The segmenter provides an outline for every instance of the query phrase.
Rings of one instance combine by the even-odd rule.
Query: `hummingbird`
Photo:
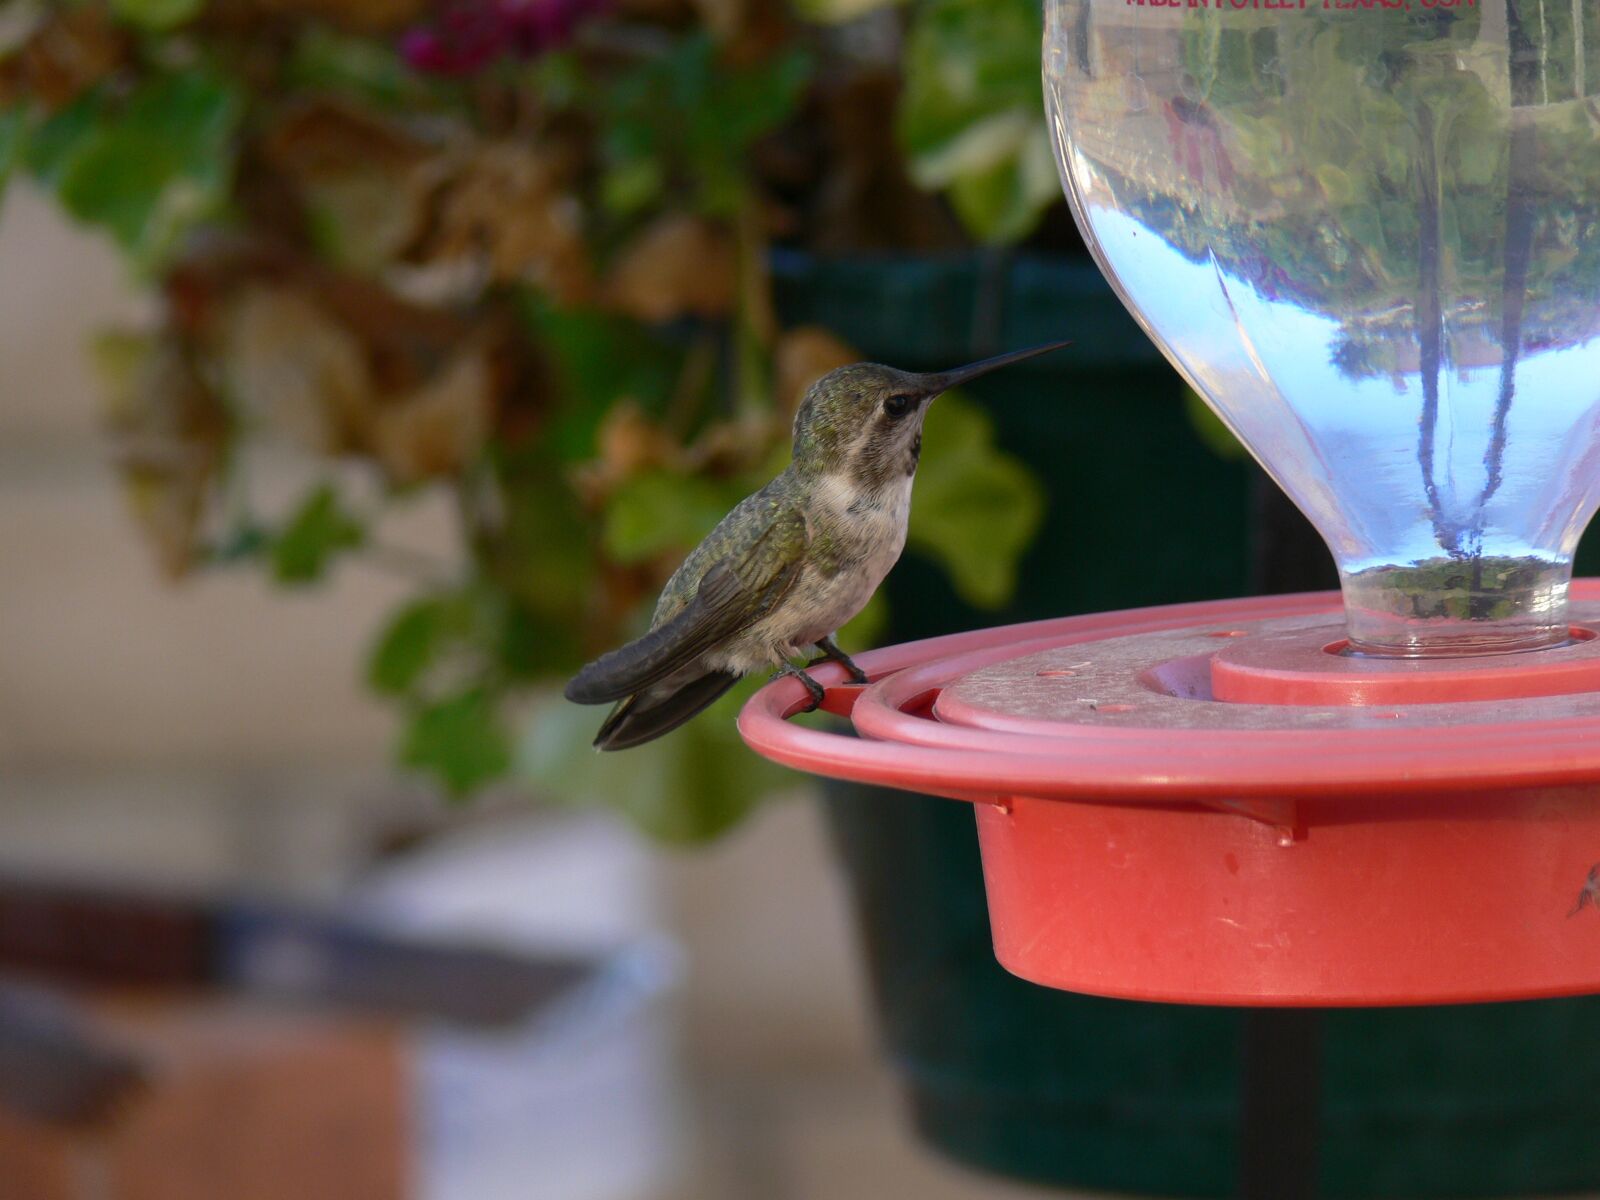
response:
[[[860,612],[900,557],[905,545],[914,477],[920,461],[923,425],[930,405],[940,394],[997,370],[1070,345],[1059,341],[943,372],[922,375],[868,362],[839,368],[810,386],[796,413],[791,464],[768,484],[739,503],[686,558],[664,587],[647,634],[585,666],[564,690],[567,700],[584,705],[615,704],[593,743],[601,751],[635,748],[673,731],[716,701],[747,674],[765,668],[801,681],[817,709],[825,698],[824,686],[790,661],[812,646],[822,655],[807,665],[838,662],[856,684],[869,679],[834,640],[837,630]]]

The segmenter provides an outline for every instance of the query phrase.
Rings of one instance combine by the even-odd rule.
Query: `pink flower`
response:
[[[402,36],[399,46],[403,58],[415,70],[429,74],[459,76],[471,74],[503,58],[531,59],[567,43],[581,23],[604,8],[607,0],[453,0],[431,24],[412,29]]]

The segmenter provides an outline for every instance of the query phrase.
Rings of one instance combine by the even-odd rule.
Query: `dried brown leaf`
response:
[[[105,419],[128,504],[138,526],[150,544],[164,573],[175,580],[191,569],[211,487],[220,470],[226,423],[220,404],[202,380],[183,348],[173,341],[111,337],[97,347],[97,360],[108,395]]]
[[[546,155],[526,145],[499,143],[480,147],[448,177],[436,191],[429,232],[412,252],[413,261],[428,263],[472,258],[482,261],[490,278],[498,282],[522,280],[538,283],[561,303],[580,303],[591,294],[593,282],[584,235],[581,205],[566,188],[565,171],[557,155]]]
[[[613,406],[601,423],[597,436],[600,462],[609,474],[618,478],[627,478],[653,466],[670,464],[677,457],[678,449],[676,442],[651,420],[634,401],[624,400]]]
[[[366,455],[377,461],[395,481],[410,482],[455,474],[475,459],[494,433],[513,440],[532,436],[548,403],[548,367],[515,336],[511,323],[489,312],[466,316],[405,300],[376,280],[327,268],[288,249],[236,240],[214,244],[176,270],[168,280],[169,314],[218,369],[237,408],[255,424],[277,429],[314,453]]]
[[[262,139],[262,151],[268,162],[293,177],[343,174],[351,170],[354,162],[389,171],[403,171],[430,159],[435,147],[385,117],[336,99],[321,97],[288,105]]]
[[[373,33],[392,31],[421,18],[429,9],[431,0],[230,0],[221,7],[237,14],[239,10],[256,15],[325,21],[340,28],[354,32]]]
[[[653,467],[675,465],[682,459],[682,448],[631,399],[624,399],[611,406],[597,429],[597,457],[574,472],[574,483],[583,499],[593,507],[598,507],[625,481]]]
[[[392,479],[403,484],[457,475],[482,453],[491,431],[496,405],[496,373],[486,348],[479,346],[465,349],[417,389],[385,405],[376,416],[373,451]]]
[[[779,411],[791,419],[810,386],[833,370],[860,361],[859,353],[828,330],[815,326],[802,326],[785,332],[779,337],[774,356],[775,377],[774,394]]]
[[[787,43],[791,34],[791,21],[785,0],[694,0],[695,7],[705,25],[722,45],[724,54],[730,62],[746,65],[768,58]]]
[[[288,183],[335,258],[347,265],[369,269],[380,267],[398,258],[419,236],[426,220],[428,200],[449,168],[448,157],[435,146],[383,117],[338,101],[319,99],[290,106],[260,142],[260,161]]]
[[[24,95],[51,111],[66,105],[114,71],[126,59],[127,41],[98,5],[82,5],[55,12],[34,31],[16,52],[0,60],[0,104],[7,104]]]
[[[645,322],[663,323],[685,315],[720,318],[733,308],[737,284],[737,256],[731,235],[721,227],[691,215],[671,214],[658,219],[624,250],[607,277],[605,295],[610,306]]]
[[[779,414],[768,416],[751,416],[712,425],[701,434],[683,457],[684,470],[724,478],[741,475],[767,462],[777,444],[787,441],[791,424]]]
[[[233,300],[217,355],[234,405],[254,423],[278,430],[313,453],[335,455],[362,448],[369,439],[375,408],[371,374],[363,344],[307,292],[290,287],[254,286],[244,288]]]

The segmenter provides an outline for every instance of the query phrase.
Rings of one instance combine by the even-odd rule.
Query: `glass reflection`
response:
[[[1559,0],[1338,8],[1309,0],[1305,8],[1155,7],[1114,0],[1050,0],[1045,79],[1069,195],[1105,270],[1163,349],[1316,523],[1343,572],[1349,630],[1357,648],[1384,654],[1471,653],[1548,645],[1565,639],[1566,592],[1576,543],[1600,499],[1596,422],[1600,409],[1600,247],[1600,0]]]

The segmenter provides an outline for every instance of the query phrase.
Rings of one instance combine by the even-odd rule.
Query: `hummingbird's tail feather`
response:
[[[564,690],[567,700],[581,704],[601,704],[619,701],[658,685],[687,668],[725,639],[759,621],[776,607],[799,576],[804,565],[803,557],[752,553],[742,562],[718,561],[701,577],[695,596],[676,615],[633,642],[585,666]],[[769,536],[782,530],[785,522],[775,520],[755,545],[758,551]],[[791,524],[804,524],[798,511],[788,517]]]
[[[684,686],[664,695],[654,695],[648,692],[632,696],[618,705],[603,724],[593,744],[601,751],[618,751],[637,747],[673,731],[717,701],[742,678],[738,673],[718,671],[699,677]]]

